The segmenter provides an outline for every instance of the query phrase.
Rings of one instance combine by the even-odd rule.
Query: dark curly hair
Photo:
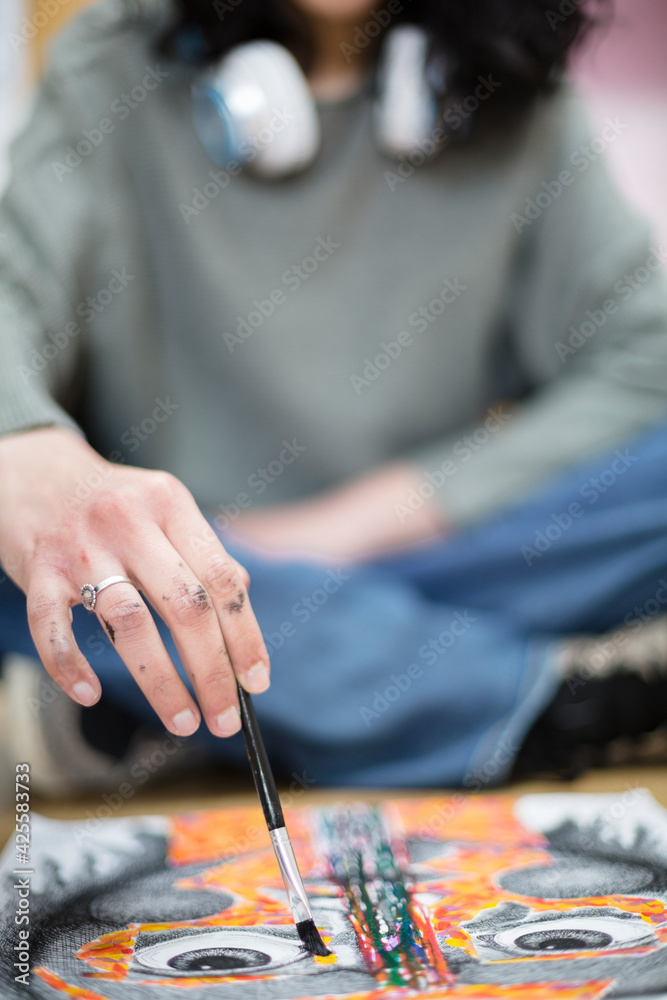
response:
[[[396,5],[400,11],[387,19],[392,26],[402,21],[421,25],[429,31],[435,51],[445,55],[447,92],[459,97],[473,92],[479,76],[491,74],[501,82],[505,103],[526,104],[531,98],[552,88],[562,76],[571,48],[583,38],[606,4],[606,0],[406,0]],[[307,73],[313,52],[307,19],[290,0],[174,0],[177,16],[162,40],[162,51],[173,56],[183,54],[203,63],[216,59],[237,44],[261,37],[275,40],[290,49]],[[381,33],[365,48],[372,57],[381,38]],[[376,13],[387,5],[381,2],[373,7]]]

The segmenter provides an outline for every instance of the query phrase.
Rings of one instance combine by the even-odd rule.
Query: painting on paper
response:
[[[11,842],[1,860],[0,997],[102,1000],[292,1000],[309,997],[378,1000],[406,997],[553,1000],[667,996],[667,815],[644,790],[628,789],[623,794],[594,796],[569,794],[398,799],[386,802],[303,807],[289,811],[288,824],[317,925],[332,955],[319,959],[305,952],[291,921],[280,876],[259,809],[247,808],[161,817],[140,817],[66,823],[33,816],[29,862],[19,865]],[[30,975],[19,978],[22,964],[29,956]],[[17,920],[28,908],[29,922]]]

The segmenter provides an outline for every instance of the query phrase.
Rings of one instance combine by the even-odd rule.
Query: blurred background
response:
[[[653,221],[660,239],[667,240],[667,60],[664,55],[667,35],[667,3],[663,0],[611,0],[613,12],[612,21],[579,52],[573,74],[587,98],[596,135],[607,117],[619,118],[629,126],[608,150],[609,161],[628,196]],[[38,77],[50,39],[66,21],[92,0],[0,0],[0,189],[7,180],[7,147],[11,137],[25,119],[29,105],[30,93]],[[552,9],[558,10],[561,0],[553,0]]]
[[[612,20],[580,52],[573,68],[576,81],[586,96],[594,124],[603,123],[606,117],[619,118],[629,127],[609,149],[609,160],[628,197],[654,222],[662,240],[667,241],[667,60],[664,55],[667,36],[667,3],[663,0],[611,0]]]

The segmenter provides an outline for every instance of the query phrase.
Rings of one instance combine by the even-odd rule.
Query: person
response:
[[[567,653],[570,636],[635,625],[664,606],[666,311],[661,249],[613,188],[602,151],[626,126],[618,119],[594,136],[562,74],[569,51],[591,22],[583,4],[564,18],[544,2],[371,4],[364,0],[280,0],[222,5],[203,0],[103,0],[75,20],[57,41],[28,127],[13,149],[13,175],[1,211],[0,556],[5,573],[0,649],[39,658],[55,682],[81,707],[65,725],[22,666],[16,716],[33,725],[19,703],[34,683],[33,715],[50,734],[54,759],[79,728],[104,752],[121,759],[138,720],[157,719],[181,741],[194,735],[228,763],[243,760],[235,682],[257,695],[257,711],[274,765],[324,783],[418,785],[487,783],[507,777],[524,743],[544,765],[554,767],[566,713],[569,749],[652,727],[665,718],[664,675],[616,668],[583,676]],[[218,60],[257,38],[277,42],[297,58],[316,106],[292,113],[289,86],[265,85],[270,124],[251,136],[247,167],[219,155],[192,107]],[[319,147],[300,168],[272,176],[281,140],[310,116]],[[428,99],[439,104],[435,124],[406,152],[381,117],[410,132]],[[407,56],[386,54],[399,28],[413,25],[425,53],[417,79]],[[254,81],[233,91],[240,115],[258,99]],[[571,722],[582,699],[597,706],[587,729]],[[398,112],[411,87],[421,100],[402,121]],[[631,721],[624,713],[629,696],[639,705]],[[64,767],[77,768],[79,742]]]

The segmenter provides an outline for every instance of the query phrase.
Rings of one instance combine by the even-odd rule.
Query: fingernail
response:
[[[179,735],[186,736],[192,735],[197,729],[199,724],[198,720],[194,712],[189,708],[181,711],[174,716],[172,721],[173,727]]]
[[[98,700],[98,692],[88,681],[81,681],[73,686],[72,691],[78,702],[85,706],[90,706]]]
[[[230,736],[237,732],[241,726],[241,722],[239,712],[237,708],[232,706],[217,716],[216,725],[221,735],[226,736]]]
[[[257,694],[264,692],[270,686],[270,678],[268,669],[264,663],[258,662],[249,670],[246,679],[244,686],[250,693]]]

